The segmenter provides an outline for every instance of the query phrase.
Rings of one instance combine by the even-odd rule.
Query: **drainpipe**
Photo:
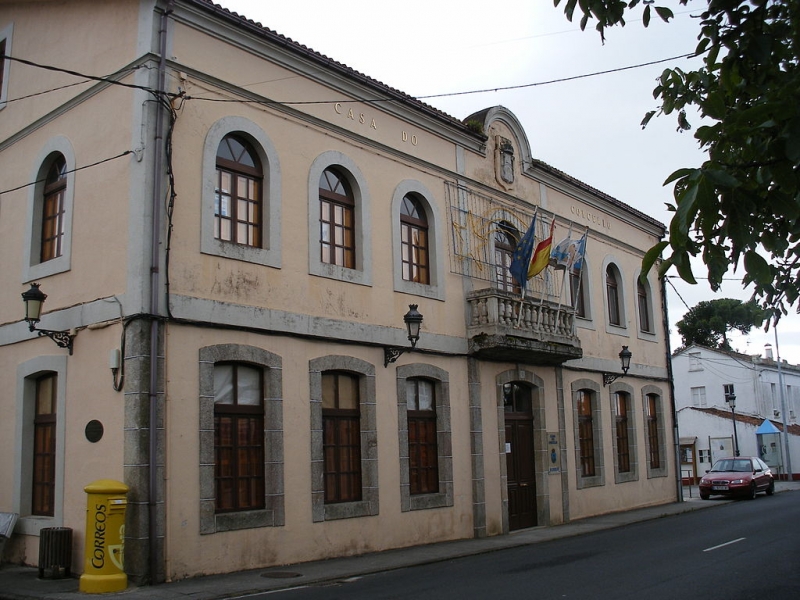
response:
[[[674,378],[671,359],[671,350],[666,288],[666,275],[659,279],[661,292],[663,324],[665,335],[666,359],[668,378],[670,406],[673,424],[673,440],[675,452],[676,488],[677,502],[683,502],[683,497],[682,480],[680,468],[680,442],[675,397],[674,382]]]
[[[778,342],[777,325],[773,327],[775,340],[776,354],[776,359],[779,383],[780,391],[781,409],[783,429],[782,435],[786,456],[785,464],[787,473],[787,481],[793,481],[793,475],[789,443],[788,424],[789,426],[786,406],[785,389]]]
[[[158,441],[157,424],[158,389],[158,359],[160,324],[159,316],[160,306],[160,278],[161,216],[161,201],[163,178],[164,108],[161,103],[163,96],[156,104],[154,157],[153,161],[154,175],[153,179],[150,284],[150,301],[149,312],[151,319],[150,331],[149,384],[149,459],[148,522],[149,544],[150,584],[157,583],[158,566],[157,505],[157,470],[158,466],[157,455]],[[167,22],[173,6],[173,0],[169,0],[160,18],[159,37],[159,57],[157,91],[160,95],[165,91],[166,77]]]

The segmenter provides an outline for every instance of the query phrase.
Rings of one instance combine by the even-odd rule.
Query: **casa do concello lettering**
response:
[[[351,108],[346,110],[342,105],[342,104],[338,102],[334,104],[334,111],[339,115],[345,116],[347,119],[369,127],[371,129],[377,131],[377,123],[375,118],[369,117],[364,113],[360,112],[357,112]],[[410,134],[403,130],[401,139],[403,143],[410,143],[414,146],[418,146],[418,139],[416,134]]]
[[[107,507],[103,504],[98,504],[95,506],[94,529],[94,546],[91,564],[95,569],[102,569],[105,563],[106,551],[106,535]]]
[[[605,217],[589,212],[578,206],[571,206],[571,213],[580,219],[584,219],[594,224],[610,230],[612,224]]]

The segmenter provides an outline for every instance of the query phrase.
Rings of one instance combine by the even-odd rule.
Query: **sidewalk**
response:
[[[131,585],[123,592],[102,595],[84,594],[78,591],[78,579],[40,580],[36,568],[7,565],[0,566],[0,600],[85,600],[94,596],[116,600],[179,599],[212,600],[347,579],[374,573],[538,543],[623,526],[629,524],[726,504],[732,501],[720,498],[704,501],[700,500],[697,486],[684,487],[684,502],[675,503],[589,518],[558,526],[532,528],[507,535],[478,539],[468,539],[373,553],[355,557],[339,558],[281,567],[271,567],[229,574],[206,576],[153,586],[138,587]],[[800,491],[800,482],[776,482],[776,492]],[[760,494],[757,501],[765,501]]]

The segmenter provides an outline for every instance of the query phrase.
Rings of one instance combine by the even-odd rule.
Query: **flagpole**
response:
[[[581,289],[582,285],[582,270],[585,263],[586,246],[588,241],[588,233],[589,229],[587,226],[583,236],[583,247],[582,245],[583,255],[581,261],[581,267],[578,273],[578,284],[576,288],[575,298],[573,298],[573,310],[576,308],[577,300],[580,296]],[[575,336],[576,320],[573,316],[573,323],[572,332]]]
[[[562,278],[562,283],[556,313],[556,323],[557,325],[562,303],[566,281],[569,275],[569,272],[572,266],[570,261],[564,271]],[[570,222],[567,239],[571,239],[571,235],[573,226],[573,222],[571,220]]]

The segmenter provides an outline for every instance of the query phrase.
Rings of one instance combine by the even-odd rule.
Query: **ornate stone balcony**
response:
[[[494,289],[484,289],[467,294],[469,353],[485,359],[538,364],[560,364],[565,361],[583,357],[580,341],[574,333],[574,311],[571,307],[536,298],[526,298],[523,302],[520,296]]]

